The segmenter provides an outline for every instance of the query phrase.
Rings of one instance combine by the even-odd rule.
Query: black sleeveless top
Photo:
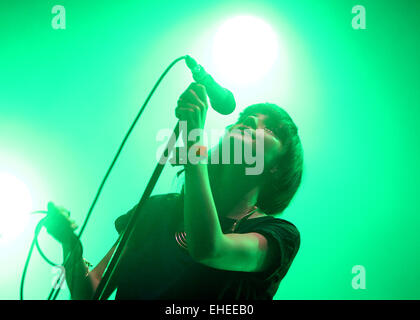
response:
[[[265,236],[272,245],[277,245],[281,256],[266,272],[244,272],[215,269],[196,262],[189,255],[186,249],[182,248],[175,239],[178,218],[183,214],[183,202],[179,194],[168,194],[151,197],[140,214],[136,227],[135,234],[142,234],[142,238],[134,236],[122,259],[119,272],[116,299],[134,299],[151,300],[188,299],[192,300],[211,299],[221,299],[225,300],[240,299],[254,299],[263,300],[272,299],[278,288],[280,282],[287,272],[299,248],[300,242],[300,236],[296,227],[285,220],[268,216],[259,217],[242,221],[235,232],[240,233],[257,232]],[[124,229],[134,208],[126,214],[118,218],[115,222],[116,229],[120,234]],[[235,220],[221,216],[219,220],[224,233],[229,233]]]

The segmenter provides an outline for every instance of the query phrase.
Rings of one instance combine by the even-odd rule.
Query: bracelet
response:
[[[200,158],[207,159],[208,155],[208,151],[206,146],[202,145],[193,145],[195,146],[192,146],[196,148],[195,153],[196,156]]]
[[[189,149],[188,156],[188,164],[193,164],[191,165],[198,164],[206,164],[208,159],[208,151],[206,146],[200,145],[194,145]]]
[[[172,158],[168,160],[172,166],[176,166],[194,164],[203,163],[207,163],[208,157],[208,150],[206,146],[202,145],[193,145],[187,149],[184,147],[182,148],[178,147],[174,148]]]

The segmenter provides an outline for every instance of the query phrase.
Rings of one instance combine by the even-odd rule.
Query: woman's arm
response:
[[[206,164],[197,164],[195,165],[187,165],[185,173],[184,200],[184,219],[185,229],[188,239],[188,247],[190,255],[195,259],[201,261],[209,257],[214,255],[220,245],[223,234],[219,221],[215,205],[211,191]]]
[[[69,216],[69,212],[65,209],[50,202],[48,205],[48,213],[44,221],[44,225],[49,233],[58,241],[62,244],[65,273],[65,278],[71,294],[72,299],[80,300],[83,299],[91,299],[102,277],[104,271],[115,249],[115,244],[111,249],[96,267],[90,273],[83,258],[83,248],[81,242],[74,233],[76,226]],[[111,287],[115,290],[115,285]]]
[[[277,249],[269,245],[267,239],[259,233],[235,234],[223,234],[212,194],[207,169],[207,164],[187,164],[185,173],[184,216],[185,230],[187,234],[188,248],[190,255],[197,261],[212,267],[226,270],[239,271],[263,271],[269,266],[274,255],[271,253]],[[177,117],[182,121],[187,121],[188,134],[194,129],[203,130],[207,109],[207,98],[205,87],[194,82],[180,97],[176,111]],[[191,141],[183,141],[187,144]]]
[[[77,300],[87,300],[92,298],[101,280],[103,274],[115,250],[115,245],[111,248],[105,256],[93,270],[89,272],[82,255],[82,246],[79,240],[75,246],[71,253],[68,263],[64,266],[65,268],[66,281],[70,291],[72,299]],[[65,259],[72,249],[69,244],[63,244],[63,256]],[[112,286],[112,292],[116,287]]]
[[[69,258],[68,259],[64,266],[65,270],[65,278],[69,289],[71,294],[71,298],[77,300],[81,300],[90,299],[93,295],[95,289],[92,280],[82,256],[82,252],[83,250],[80,241],[76,238],[73,243],[62,243],[63,253],[63,259]]]
[[[274,258],[278,256],[277,249],[275,246],[270,246],[265,236],[258,233],[233,234],[223,234],[219,221],[213,198],[211,191],[207,170],[207,165],[203,164],[187,166],[185,174],[184,217],[184,222],[187,235],[189,254],[197,261],[208,266],[219,269],[234,271],[238,271],[257,272],[266,270],[272,263]]]

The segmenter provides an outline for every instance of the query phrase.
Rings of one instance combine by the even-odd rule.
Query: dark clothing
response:
[[[215,269],[196,262],[189,255],[186,249],[182,248],[175,239],[176,229],[178,219],[182,219],[183,211],[183,202],[180,194],[168,194],[151,197],[146,204],[139,217],[136,227],[137,234],[142,234],[142,240],[138,237],[134,237],[125,253],[120,267],[116,299],[190,299],[194,300],[209,299],[256,299],[261,300],[272,299],[278,288],[280,282],[288,270],[299,248],[300,242],[300,236],[296,227],[287,221],[269,216],[264,216],[242,221],[235,232],[240,233],[256,232],[265,236],[272,245],[277,245],[281,255],[280,259],[265,272],[238,272]],[[134,208],[126,214],[118,218],[115,222],[116,229],[120,234],[124,229]],[[221,216],[220,221],[223,233],[229,233],[235,220]]]

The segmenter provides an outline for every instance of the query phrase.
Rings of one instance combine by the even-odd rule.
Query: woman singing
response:
[[[273,216],[281,213],[289,204],[301,183],[303,160],[303,152],[295,124],[284,110],[274,104],[264,103],[250,106],[243,111],[235,124],[228,127],[220,143],[207,153],[211,160],[221,156],[223,143],[241,142],[244,148],[248,146],[255,148],[259,136],[264,145],[262,157],[264,162],[263,171],[259,174],[247,174],[245,169],[250,166],[245,163],[224,163],[220,161],[203,161],[185,164],[185,178],[182,193],[152,196],[141,211],[133,236],[125,249],[110,291],[117,289],[116,299],[272,299],[278,288],[280,282],[287,272],[299,248],[300,238],[297,228],[289,222]],[[50,203],[46,226],[49,233],[62,243],[65,257],[75,243],[77,245],[66,267],[66,280],[73,299],[91,299],[114,250],[115,245],[97,266],[89,273],[82,257],[82,246],[73,232],[71,223],[60,208]],[[180,97],[175,112],[177,118],[187,123],[188,132],[204,128],[208,105],[205,88],[194,82]],[[115,223],[117,231],[122,233],[134,208],[126,214],[118,218]],[[190,147],[189,141],[184,142]]]

